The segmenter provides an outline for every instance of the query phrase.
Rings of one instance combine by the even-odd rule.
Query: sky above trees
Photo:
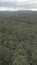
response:
[[[0,0],[0,7],[4,7],[8,8],[9,7],[19,9],[19,8],[28,9],[33,9],[34,10],[35,9],[36,11],[37,7],[37,0]]]

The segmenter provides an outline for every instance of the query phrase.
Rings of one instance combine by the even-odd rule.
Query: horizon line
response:
[[[28,8],[20,7],[22,8],[18,7],[0,7],[0,11],[20,11],[18,10],[23,11],[27,11],[25,10],[33,11],[37,11],[37,8]]]

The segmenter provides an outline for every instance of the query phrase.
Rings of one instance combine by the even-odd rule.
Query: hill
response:
[[[8,16],[12,15],[23,14],[37,14],[37,11],[0,11],[0,16]]]

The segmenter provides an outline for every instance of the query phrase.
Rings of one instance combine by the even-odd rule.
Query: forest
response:
[[[37,65],[37,14],[17,14],[19,15],[5,16],[0,16],[0,65]]]

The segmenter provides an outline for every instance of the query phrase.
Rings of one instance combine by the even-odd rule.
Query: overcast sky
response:
[[[21,8],[28,9],[37,9],[37,0],[0,0],[0,10],[2,6],[4,8],[9,8],[7,7],[12,8],[19,8],[23,9]]]

